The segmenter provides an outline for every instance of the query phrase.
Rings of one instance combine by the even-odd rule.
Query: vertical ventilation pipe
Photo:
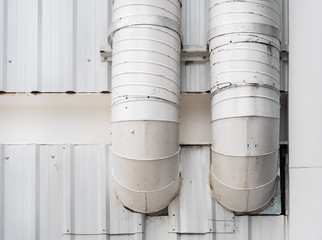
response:
[[[177,196],[180,186],[180,151],[178,135],[179,127],[178,115],[180,90],[180,54],[181,50],[180,27],[180,16],[181,6],[179,0],[113,0],[113,23],[109,31],[109,41],[113,49],[112,80],[112,172],[116,187],[115,191],[120,201],[127,207],[137,212],[146,213],[156,212],[166,207]]]
[[[210,22],[209,40],[212,107],[212,152],[211,185],[214,197],[225,207],[236,212],[252,212],[265,207],[275,194],[277,185],[279,137],[279,53],[280,49],[279,32],[279,0],[210,0]]]

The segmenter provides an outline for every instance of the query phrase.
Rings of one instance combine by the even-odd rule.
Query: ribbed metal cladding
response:
[[[177,195],[180,185],[180,160],[179,155],[180,151],[178,135],[179,123],[178,115],[180,87],[180,60],[181,42],[179,33],[180,25],[180,2],[176,0],[161,1],[157,0],[115,0],[113,8],[113,24],[110,31],[114,34],[109,38],[112,43],[113,51],[112,78],[112,170],[116,186],[116,194],[125,206],[135,211],[144,213],[155,212],[167,207],[170,202]]]
[[[264,208],[274,195],[276,191],[278,167],[279,132],[279,90],[280,86],[279,79],[279,53],[280,49],[279,32],[279,2],[275,0],[210,0],[209,21],[210,28],[209,35],[210,71],[212,102],[212,152],[211,185],[214,197],[224,206],[231,210],[238,212],[251,212]]]

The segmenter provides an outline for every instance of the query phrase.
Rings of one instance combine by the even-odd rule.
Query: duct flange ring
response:
[[[233,23],[231,24],[226,24],[218,26],[215,27],[209,30],[208,35],[208,40],[210,40],[216,37],[221,36],[226,34],[237,33],[253,33],[266,35],[274,37],[278,39],[280,39],[281,35],[281,31],[277,28],[273,26],[265,24],[257,23]]]
[[[180,30],[181,28],[180,24],[178,22],[166,17],[159,16],[153,15],[138,15],[134,16],[130,16],[119,19],[118,19],[112,23],[108,30],[108,42],[112,49],[113,43],[113,33],[122,28],[131,26],[140,25],[152,25],[156,26],[165,27],[172,30],[176,32],[181,36]]]

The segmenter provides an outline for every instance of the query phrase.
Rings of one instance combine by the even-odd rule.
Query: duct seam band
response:
[[[163,98],[150,96],[146,95],[138,95],[128,96],[129,95],[121,97],[124,99],[118,100],[119,101],[112,100],[112,106],[126,102],[135,101],[144,101],[148,99],[150,100],[148,101],[153,101],[166,102],[175,106],[178,108],[181,106],[178,103],[174,102],[171,101]]]
[[[234,97],[226,98],[215,102],[215,103],[212,104],[212,106],[216,106],[214,105],[227,101],[235,99],[246,98],[250,98],[250,97],[254,98],[265,99],[276,103],[279,104],[279,101],[275,100],[277,99],[270,98],[265,96],[257,95],[255,97],[248,95],[240,95],[242,96]]]
[[[214,147],[211,147],[211,151],[216,153],[217,154],[230,157],[258,157],[270,155],[279,151],[279,148],[277,148],[277,149],[270,152],[256,155],[232,155],[219,152],[214,149],[212,148]]]
[[[252,188],[248,188],[242,187],[244,188],[238,188],[227,185],[223,183],[216,178],[212,172],[211,174],[215,181],[216,181],[220,184],[228,188],[233,189],[239,191],[250,190],[254,190],[262,188],[270,184],[274,181],[275,181],[278,176],[278,173],[274,176],[275,177],[266,183],[262,185]]]
[[[174,31],[178,33],[179,36],[181,36],[180,31],[181,27],[179,23],[169,18],[155,15],[138,15],[134,16],[130,16],[119,19],[113,22],[109,28],[107,33],[108,37],[108,41],[112,49],[113,41],[113,33],[122,28],[137,25],[154,25],[162,27],[165,27]]]
[[[253,33],[267,35],[280,39],[281,37],[281,31],[277,28],[274,27],[270,25],[259,23],[234,23],[230,24],[226,24],[215,27],[209,30],[208,35],[208,41],[209,41],[214,38],[220,36],[227,34],[236,33]]]
[[[215,74],[213,74],[209,77],[212,79],[217,76],[223,75],[223,74],[240,73],[255,73],[260,74],[273,79],[276,83],[279,83],[279,80],[274,76],[270,74],[268,74],[262,71],[247,70],[239,69],[234,69],[236,70],[225,71],[219,72]],[[233,83],[229,82],[225,82],[227,83],[221,83],[220,85],[224,85],[225,84],[230,85]],[[236,83],[240,83],[240,84],[242,83],[238,82]],[[218,86],[218,85],[220,84],[216,85]]]
[[[144,86],[158,88],[169,92],[175,94],[179,99],[180,95],[166,87],[160,86],[155,84],[139,83],[125,83],[127,84],[122,84],[114,85],[112,88],[112,90],[123,87],[128,86]]]
[[[113,169],[112,170],[112,176],[117,183],[124,188],[133,192],[140,193],[152,193],[161,191],[176,183],[180,177],[180,172],[179,170],[178,174],[174,180],[169,184],[161,188],[151,191],[140,191],[133,189],[129,188],[124,185],[115,177]]]
[[[269,88],[269,89],[274,91],[280,94],[280,93],[279,89],[273,86],[266,84],[252,83],[234,82],[228,82],[226,83],[217,84],[217,85],[211,87],[210,89],[212,93],[211,92],[211,97],[212,97],[219,92],[220,92],[229,88],[238,87],[249,86],[262,87]],[[215,89],[214,91],[212,90]]]
[[[277,93],[280,94],[279,88],[278,90],[277,88],[267,84],[253,83],[237,82],[229,82],[231,83],[227,83],[226,89],[229,88],[240,87],[238,86],[247,87],[260,87],[267,88],[271,90],[273,90]],[[221,89],[217,91],[222,91],[225,89],[221,88]]]
[[[224,117],[218,118],[211,120],[211,123],[218,121],[227,119],[242,118],[257,117],[267,118],[272,119],[280,119],[280,117],[267,116],[263,115],[257,115],[254,114],[250,115],[239,115],[231,117]],[[221,154],[224,155],[226,154]]]
[[[156,161],[161,160],[168,159],[176,155],[178,155],[181,149],[180,147],[179,147],[178,151],[173,154],[160,158],[144,159],[139,159],[129,158],[116,153],[113,150],[111,146],[111,152],[112,154],[125,159],[137,161]]]

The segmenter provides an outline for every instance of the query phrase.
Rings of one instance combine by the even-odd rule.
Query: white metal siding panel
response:
[[[285,240],[286,216],[267,216],[237,217],[211,200],[207,182],[210,161],[209,146],[185,146],[182,151],[183,177],[183,186],[179,197],[169,208],[169,216],[155,217],[146,217],[141,214],[133,213],[125,209],[115,196],[113,185],[110,181],[109,152],[109,145],[0,145],[0,240],[41,239],[55,240],[59,239],[70,240],[140,240],[144,239],[149,240],[165,239],[170,240],[219,240],[244,240],[248,239],[271,240]],[[208,228],[211,221],[215,231],[210,232]],[[176,221],[177,233],[172,230],[174,220]],[[175,216],[171,215],[175,209]],[[234,223],[232,228],[230,222]],[[74,235],[70,233],[79,233]]]
[[[89,239],[94,239],[90,235],[123,234],[141,233],[144,225],[143,216],[124,209],[120,202],[115,198],[110,198],[114,193],[114,188],[108,187],[109,177],[108,145],[1,145],[0,154],[1,158],[0,171],[0,232],[1,240],[36,239],[60,239],[64,234],[68,235],[72,233],[83,234],[89,234]]]
[[[73,80],[73,58],[73,41],[77,41],[73,37],[73,16],[76,12],[73,12],[73,0],[60,0],[56,1],[46,0],[42,0],[39,13],[40,17],[39,22],[39,47],[38,62],[40,70],[39,71],[39,80],[37,84],[37,91],[54,92],[73,90],[72,80]]]
[[[33,0],[29,1],[23,0],[0,0],[0,7],[1,16],[0,25],[0,91],[11,92],[30,92],[34,91],[45,92],[64,92],[68,91],[83,92],[101,92],[110,90],[110,63],[101,62],[100,51],[101,47],[107,44],[107,30],[111,19],[111,1],[97,0],[59,0],[55,1],[49,0]],[[183,1],[182,18],[183,45],[194,46],[205,48],[207,44],[208,18],[208,0]],[[181,72],[182,92],[203,92],[209,90],[209,62],[197,62],[189,64],[182,63]]]
[[[111,186],[109,160],[109,151],[107,145],[90,145],[86,146],[80,145],[63,147],[63,163],[64,193],[63,197],[64,203],[64,223],[63,230],[65,234],[73,233],[74,234],[130,234],[142,232],[143,219],[141,214],[133,213],[125,209],[121,203],[115,197],[114,188]]]
[[[176,240],[177,238],[177,234],[175,233],[169,233],[168,231],[169,221],[169,217],[167,216],[158,216],[154,217],[148,217],[146,220],[145,236],[147,240],[149,239],[158,240]]]
[[[103,0],[74,0],[76,3],[77,15],[73,17],[77,19],[77,24],[74,28],[74,33],[77,39],[76,46],[76,55],[74,60],[77,64],[77,92],[85,92],[108,91],[107,81],[108,79],[107,70],[107,62],[101,62],[100,51],[100,46],[107,43],[108,15],[111,13],[107,11],[110,6],[109,1]]]
[[[38,214],[39,222],[36,223],[40,225],[36,227],[36,233],[39,237],[41,239],[55,240],[61,238],[62,220],[61,222],[62,210],[62,203],[61,199],[62,193],[62,186],[61,188],[62,180],[62,165],[61,146],[53,145],[45,145],[43,146],[35,146],[38,150],[37,154],[36,177],[36,185],[37,189],[36,194],[37,201],[36,202],[36,211]],[[16,146],[17,149],[22,146]]]
[[[4,174],[1,177],[3,181],[1,189],[3,202],[0,215],[2,216],[1,229],[2,239],[9,240],[16,240],[20,239],[33,240],[36,238],[36,229],[38,221],[36,219],[36,213],[35,209],[36,203],[36,163],[38,160],[36,156],[36,147],[27,145],[22,147],[10,146],[1,149],[2,151],[1,165],[3,169],[0,173]]]
[[[4,77],[6,82],[4,84],[7,89],[14,89],[19,92],[32,87],[33,83],[28,81],[30,79],[37,79],[37,18],[38,14],[37,13],[38,9],[37,0],[25,1],[27,0],[15,0],[11,1],[7,1],[7,9],[4,9],[7,13],[5,21],[7,31],[3,33],[2,38],[6,37],[6,55],[2,55],[7,59],[3,59],[4,63],[4,68],[6,68],[6,73]]]
[[[108,159],[105,153],[105,145],[100,145],[98,146],[63,146],[63,190],[64,213],[63,216],[63,230],[64,234],[104,234],[107,232],[106,211],[107,190],[105,186],[107,176],[107,169]]]
[[[262,240],[282,240],[286,239],[286,217],[284,216],[244,216],[240,217],[236,217],[236,231],[235,240],[251,239]]]
[[[206,92],[210,90],[209,75],[209,61],[205,62],[186,62],[188,63],[182,62],[181,65],[181,91],[184,92]]]
[[[55,1],[49,0],[0,0],[0,7],[1,16],[0,25],[0,59],[0,91],[11,92],[30,92],[34,91],[45,92],[64,92],[68,91],[83,92],[100,92],[109,90],[108,78],[109,74],[109,63],[101,62],[100,51],[101,47],[107,43],[107,30],[109,23],[109,13],[111,9],[111,2],[102,0],[59,0]]]
[[[200,47],[206,47],[208,39],[207,40],[208,28],[208,10],[209,12],[208,4],[208,0],[201,0],[195,1],[184,0],[182,3],[182,13],[181,20],[182,28],[181,26],[182,34],[182,43],[185,47],[185,45]]]
[[[219,232],[232,232],[234,224],[233,214],[219,205],[218,203],[213,201],[211,197],[209,179],[210,157],[210,150],[209,146],[197,146],[193,147],[182,147],[181,154],[181,170],[182,184],[179,196],[169,207],[169,232],[188,233],[209,233],[218,231]],[[221,224],[223,221],[227,228],[221,228]]]
[[[7,31],[6,28],[7,13],[6,8],[7,10],[7,1],[5,0],[0,0],[0,90],[3,89],[4,89],[4,80],[6,73],[4,70],[4,60],[6,57],[6,49],[7,49],[6,45],[6,41],[4,33],[5,32]]]
[[[208,17],[208,0],[201,0],[195,1],[184,0],[182,3],[181,27],[182,31],[182,42],[183,46],[189,46],[206,50],[207,49]],[[181,92],[202,92],[209,91],[209,62],[195,62],[187,64],[183,62],[181,64]]]

